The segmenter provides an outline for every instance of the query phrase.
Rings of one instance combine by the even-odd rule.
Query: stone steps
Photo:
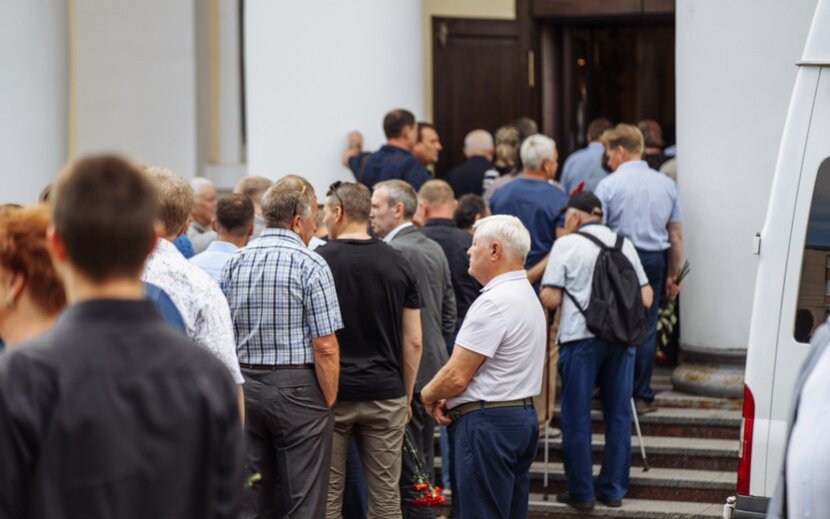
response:
[[[661,407],[655,412],[638,417],[643,435],[697,438],[707,438],[730,439],[738,440],[741,420],[740,411],[724,409]],[[593,429],[594,433],[603,433],[605,429],[600,410],[592,410]],[[559,427],[559,405],[554,408],[554,425]],[[636,433],[632,423],[632,435]]]

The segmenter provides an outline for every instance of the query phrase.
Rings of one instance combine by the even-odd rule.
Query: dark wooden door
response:
[[[463,139],[469,131],[480,128],[493,132],[499,127],[526,115],[538,120],[538,99],[535,72],[535,55],[531,51],[531,25],[523,21],[511,20],[489,20],[446,18],[433,18],[433,73],[434,123],[441,138],[444,150],[436,167],[438,177],[444,176],[449,168],[463,162]]]

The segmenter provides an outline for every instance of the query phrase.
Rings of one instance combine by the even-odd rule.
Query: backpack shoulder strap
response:
[[[575,297],[566,289],[562,288],[563,292],[569,297],[575,306],[579,311],[584,316],[586,312],[577,301]]]
[[[608,249],[609,247],[598,238],[589,233],[581,232],[574,233],[588,239],[593,242],[602,249]]]
[[[617,235],[616,242],[614,248],[617,251],[621,251],[623,246],[624,241],[624,237],[622,235],[618,234]]]

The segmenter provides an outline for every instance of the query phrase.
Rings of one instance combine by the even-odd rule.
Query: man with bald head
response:
[[[484,191],[485,173],[492,168],[492,163],[494,151],[494,143],[492,135],[487,131],[480,129],[476,129],[467,134],[464,141],[464,154],[467,160],[449,171],[446,179],[452,188],[456,198],[469,193],[482,195]]]

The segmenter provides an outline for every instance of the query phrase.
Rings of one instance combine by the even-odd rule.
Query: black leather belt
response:
[[[286,365],[273,365],[251,364],[244,363],[240,362],[239,364],[240,368],[254,370],[264,370],[268,371],[284,369],[314,369],[314,364]]]
[[[527,398],[509,401],[495,402],[491,402],[479,401],[462,404],[448,411],[450,419],[454,421],[471,412],[484,409],[533,406],[533,399],[529,397]]]

